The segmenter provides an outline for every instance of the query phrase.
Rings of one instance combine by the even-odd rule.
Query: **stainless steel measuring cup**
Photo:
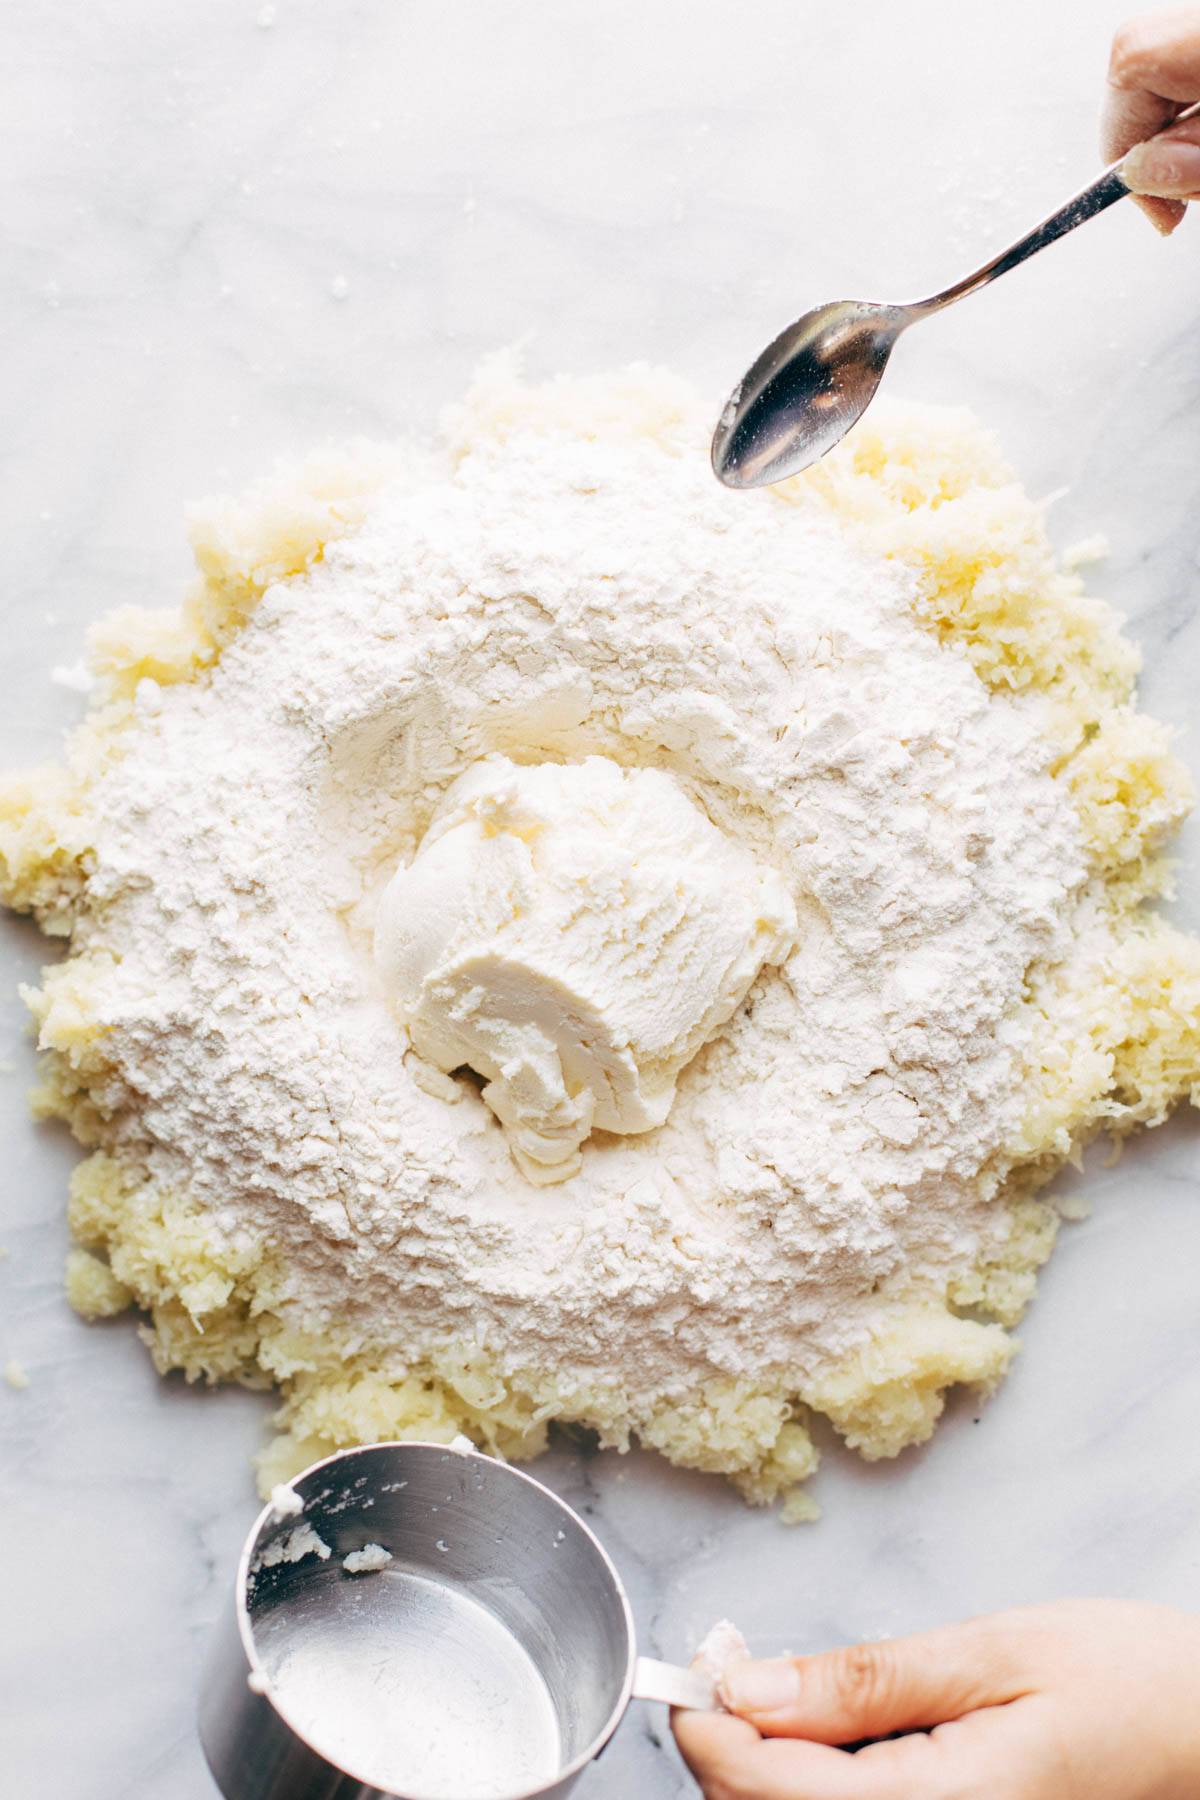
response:
[[[710,1684],[699,1673],[637,1656],[631,1610],[617,1570],[593,1534],[572,1509],[531,1476],[480,1454],[409,1441],[350,1449],[312,1466],[291,1485],[304,1510],[285,1517],[268,1505],[249,1533],[239,1565],[233,1602],[214,1641],[200,1704],[200,1737],[212,1774],[226,1800],[517,1800],[566,1795],[611,1738],[632,1696],[705,1709],[716,1704]]]

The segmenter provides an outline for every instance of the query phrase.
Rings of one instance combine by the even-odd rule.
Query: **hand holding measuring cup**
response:
[[[1010,1611],[902,1639],[863,1644],[812,1657],[741,1663],[727,1673],[721,1689],[736,1715],[676,1713],[672,1721],[680,1749],[707,1800],[968,1800],[1193,1800],[1200,1791],[1200,1619],[1174,1609],[1118,1600],[1074,1600]],[[852,1753],[836,1746],[882,1738]]]

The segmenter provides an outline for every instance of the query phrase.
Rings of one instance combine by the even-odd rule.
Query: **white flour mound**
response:
[[[271,1246],[273,1306],[300,1326],[416,1356],[450,1341],[484,1350],[500,1370],[554,1369],[562,1393],[608,1381],[642,1409],[713,1374],[785,1370],[795,1386],[866,1338],[884,1295],[944,1283],[975,1260],[990,1228],[989,1205],[1022,1114],[1023,986],[1031,962],[1064,954],[1082,866],[1070,796],[1051,778],[1033,704],[986,691],[964,655],[914,621],[915,575],[855,550],[826,514],[721,490],[700,456],[672,457],[647,438],[601,442],[533,430],[479,443],[382,490],[360,526],[308,573],[271,586],[207,679],[163,689],[143,680],[121,754],[93,784],[96,866],[76,944],[101,944],[114,960],[91,1000],[114,1075],[108,1145],[202,1208],[215,1240]],[[637,1137],[592,1133],[577,1172],[548,1192],[523,1176],[474,1081],[420,1064],[374,970],[371,945],[380,894],[416,850],[449,785],[490,754],[523,763],[580,762],[590,754],[663,771],[731,842],[781,878],[798,911],[797,943],[781,966],[764,968],[737,1010],[682,1071],[666,1123]]]

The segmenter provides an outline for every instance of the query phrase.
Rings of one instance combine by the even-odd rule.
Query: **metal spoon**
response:
[[[783,331],[756,360],[730,396],[713,436],[711,455],[714,472],[726,486],[739,489],[771,484],[799,472],[832,449],[864,412],[876,390],[897,338],[908,326],[977,291],[1131,192],[1121,177],[1122,158],[1007,250],[931,298],[906,304],[862,301],[835,301],[808,311]],[[1200,100],[1176,115],[1163,130],[1200,115]]]

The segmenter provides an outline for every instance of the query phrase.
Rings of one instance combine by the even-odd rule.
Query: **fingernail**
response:
[[[1136,145],[1126,156],[1121,166],[1121,175],[1127,186],[1135,192],[1166,198],[1179,198],[1200,191],[1200,145],[1166,139]]]
[[[795,1665],[789,1658],[739,1662],[726,1671],[722,1684],[723,1695],[732,1711],[764,1713],[785,1709],[798,1702],[800,1691],[800,1675]]]

